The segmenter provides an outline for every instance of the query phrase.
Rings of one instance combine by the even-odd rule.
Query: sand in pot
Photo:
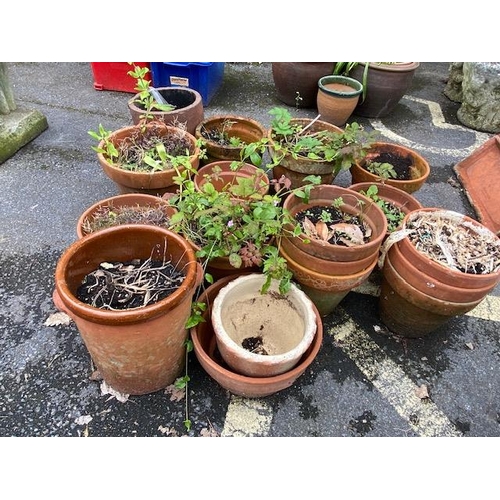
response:
[[[304,321],[290,300],[272,292],[269,294],[250,298],[236,302],[228,306],[222,313],[222,322],[229,336],[239,345],[253,353],[267,355],[276,355],[285,353],[296,347],[303,338],[304,326]]]

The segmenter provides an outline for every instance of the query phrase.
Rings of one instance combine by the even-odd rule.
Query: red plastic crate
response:
[[[138,93],[135,89],[136,83],[136,79],[127,74],[129,71],[133,70],[133,66],[125,62],[90,62],[94,80],[94,88],[97,90],[106,90],[119,91],[133,93]],[[134,64],[140,67],[146,67],[150,69],[150,62],[139,62]],[[147,73],[146,78],[152,81],[152,77],[151,73]]]

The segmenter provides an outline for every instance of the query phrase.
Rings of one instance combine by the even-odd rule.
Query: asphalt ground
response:
[[[1,203],[0,208],[0,437],[172,437],[176,436],[269,437],[381,437],[404,438],[403,451],[412,437],[487,438],[500,436],[499,291],[498,286],[474,311],[454,319],[424,339],[404,339],[388,334],[378,316],[378,285],[376,277],[348,295],[324,321],[324,341],[316,360],[292,387],[262,399],[248,399],[231,395],[207,375],[191,353],[188,365],[190,380],[187,398],[177,399],[167,390],[122,401],[102,391],[101,382],[91,380],[91,361],[74,324],[46,326],[46,319],[56,311],[52,299],[54,269],[62,252],[76,240],[75,224],[82,211],[98,200],[118,194],[115,185],[101,172],[88,131],[97,129],[99,123],[112,130],[132,123],[126,104],[130,93],[95,90],[89,62],[8,63],[17,106],[22,109],[37,109],[46,116],[50,127],[0,166]],[[428,158],[432,171],[426,184],[414,195],[425,206],[441,207],[477,217],[453,171],[453,166],[492,136],[461,126],[455,115],[459,105],[443,96],[449,62],[421,63],[410,90],[390,116],[379,121],[352,116],[367,128],[379,129],[384,139],[412,147]],[[269,109],[283,105],[275,95],[270,63],[226,63],[223,85],[205,110],[205,116],[228,113],[251,117],[269,127]],[[406,456],[409,475],[424,473],[430,456],[425,454],[415,462]],[[449,463],[465,451],[463,440],[445,440],[459,452],[445,459]],[[315,117],[317,111],[289,109],[295,117]],[[334,183],[348,187],[351,176],[343,172]],[[346,448],[359,447],[359,440],[340,440]],[[188,433],[183,425],[187,411],[193,426]],[[430,397],[421,399],[416,391],[424,385]],[[335,451],[325,442],[326,459]],[[366,459],[376,462],[376,447]],[[489,470],[486,466],[482,471],[483,485]]]

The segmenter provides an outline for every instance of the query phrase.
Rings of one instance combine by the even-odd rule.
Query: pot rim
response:
[[[321,77],[318,81],[318,86],[321,91],[330,96],[334,97],[351,98],[360,95],[363,91],[363,87],[362,83],[355,79],[347,76],[339,75],[328,75]],[[353,90],[348,91],[340,90],[336,90],[330,89],[325,86],[331,83],[338,83],[346,85]]]
[[[188,298],[195,289],[200,279],[199,265],[193,249],[187,240],[173,231],[156,226],[148,225],[134,224],[130,225],[123,225],[107,228],[79,239],[66,248],[56,265],[55,276],[55,290],[68,311],[79,318],[96,323],[109,324],[128,324],[152,319],[171,309]],[[179,288],[170,295],[159,301],[142,308],[114,311],[106,310],[94,307],[79,300],[71,289],[67,281],[67,270],[72,259],[84,248],[94,244],[98,240],[103,240],[104,246],[107,239],[115,234],[130,232],[131,230],[139,240],[145,232],[156,232],[158,237],[169,243],[175,241],[182,249],[187,261],[184,267],[186,271],[186,276]]]
[[[195,98],[194,102],[187,106],[169,111],[153,110],[149,113],[155,116],[174,115],[197,106],[202,102],[202,97],[200,93],[194,89],[189,87],[175,86],[171,86],[169,87],[156,87],[156,90],[160,91],[166,91],[173,90],[187,93],[192,94]],[[139,93],[136,93],[133,97],[128,100],[128,105],[130,109],[143,115],[146,111],[135,104],[135,101],[138,99]]]
[[[272,365],[291,360],[295,358],[299,359],[313,342],[317,329],[316,316],[311,299],[292,282],[291,289],[286,295],[294,304],[302,304],[301,311],[298,312],[304,320],[304,334],[298,344],[290,350],[284,353],[273,355],[263,355],[250,352],[234,341],[224,328],[221,314],[227,299],[230,294],[237,293],[238,288],[248,283],[255,284],[254,294],[260,294],[260,289],[267,278],[261,273],[253,273],[239,276],[225,285],[217,294],[213,302],[211,318],[216,337],[233,351],[237,351],[239,357],[243,358],[245,362],[250,362],[257,365]],[[277,285],[274,281],[270,290],[277,289]]]

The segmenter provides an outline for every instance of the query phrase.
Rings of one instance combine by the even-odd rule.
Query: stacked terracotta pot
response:
[[[294,278],[313,301],[323,317],[329,314],[351,290],[366,281],[377,264],[380,248],[387,231],[387,221],[383,212],[373,201],[357,192],[335,185],[318,185],[312,189],[308,203],[293,195],[289,195],[284,202],[284,208],[290,212],[292,216],[314,205],[331,206],[333,200],[342,197],[343,203],[342,210],[352,215],[360,214],[371,229],[372,234],[369,241],[363,245],[351,246],[332,245],[313,240],[308,240],[302,236],[282,238],[280,253],[287,261],[288,267],[292,271]]]
[[[393,333],[408,337],[422,337],[436,330],[454,316],[465,314],[478,305],[496,286],[500,280],[500,239],[488,229],[472,219],[464,215],[435,208],[425,208],[408,213],[400,230],[387,239],[382,252],[382,280],[379,304],[380,315],[383,322]],[[470,239],[486,239],[491,242],[492,258],[497,260],[497,268],[491,272],[483,274],[475,274],[463,272],[431,259],[426,253],[419,251],[406,234],[408,223],[418,218],[440,213],[443,218],[466,226],[470,232]]]

